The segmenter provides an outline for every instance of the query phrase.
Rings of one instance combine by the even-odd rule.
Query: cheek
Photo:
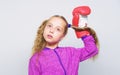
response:
[[[56,33],[56,38],[60,40],[64,37],[63,33]]]
[[[48,32],[48,30],[44,29],[43,34],[44,38],[45,36]]]
[[[46,34],[49,30],[46,28],[45,28],[43,33]]]

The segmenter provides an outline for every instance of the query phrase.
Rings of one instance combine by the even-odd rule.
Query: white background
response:
[[[88,60],[81,63],[80,62],[79,75],[120,75],[120,44],[119,46],[120,40],[120,1],[118,0],[0,0],[0,75],[27,75],[28,69],[28,61],[31,55],[31,51],[37,30],[42,21],[50,17],[50,16],[58,14],[59,15],[63,15],[67,19],[69,23],[71,23],[72,15],[72,9],[78,6],[87,5],[92,9],[92,11],[88,18],[89,24],[89,26],[95,29],[100,41],[100,52],[98,57],[95,61],[89,60]],[[77,39],[73,30],[69,29],[68,35],[65,38],[61,43],[60,45],[64,46],[68,46],[81,47],[82,45],[82,41]]]

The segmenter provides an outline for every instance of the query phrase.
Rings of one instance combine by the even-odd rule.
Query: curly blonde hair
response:
[[[46,24],[51,18],[56,17],[60,18],[64,20],[66,24],[65,27],[64,35],[66,35],[66,34],[68,30],[68,23],[66,19],[62,16],[58,15],[55,15],[46,20],[42,22],[42,23],[38,29],[35,41],[34,40],[34,44],[32,50],[32,54],[37,53],[35,52],[39,52],[45,47],[46,43],[46,42],[43,36],[44,29],[46,25]]]

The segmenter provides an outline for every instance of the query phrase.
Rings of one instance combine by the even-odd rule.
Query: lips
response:
[[[48,36],[46,37],[50,39],[54,37],[51,35],[47,35]]]

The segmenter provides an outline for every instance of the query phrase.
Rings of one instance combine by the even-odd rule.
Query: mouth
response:
[[[53,36],[48,34],[47,36],[49,39],[53,38]]]

